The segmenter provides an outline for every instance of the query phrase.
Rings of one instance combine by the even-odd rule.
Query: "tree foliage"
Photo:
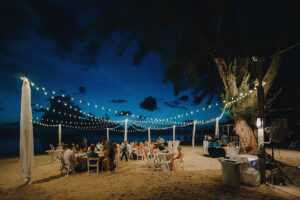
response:
[[[100,2],[100,19],[93,26],[93,34],[99,34],[105,37],[116,33],[124,37],[117,51],[120,56],[125,52],[128,45],[135,41],[138,47],[134,55],[133,63],[138,65],[149,52],[153,51],[162,55],[162,62],[165,67],[165,82],[172,82],[174,86],[174,94],[177,95],[188,88],[193,88],[194,103],[198,104],[207,96],[209,101],[213,99],[215,95],[223,91],[223,87],[214,58],[221,57],[232,67],[237,78],[237,85],[241,84],[245,77],[239,75],[247,75],[241,70],[246,70],[251,74],[250,81],[256,75],[255,70],[250,64],[248,69],[236,63],[250,62],[251,56],[266,57],[283,48],[297,41],[299,33],[299,17],[297,17],[296,1],[237,1],[233,0],[209,1],[181,1],[177,0],[157,1],[141,1],[137,0],[125,1],[114,0],[107,2]]]

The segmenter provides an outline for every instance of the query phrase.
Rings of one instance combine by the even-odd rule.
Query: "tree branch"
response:
[[[263,78],[264,88],[264,96],[266,96],[270,89],[277,75],[280,65],[280,55],[278,55],[273,57],[272,61],[268,70],[264,76]]]
[[[226,64],[224,58],[215,58],[214,60],[218,68],[219,73],[223,82],[226,92],[233,96],[233,97],[238,96],[238,90],[236,82],[236,78],[234,74],[230,73],[229,69]]]

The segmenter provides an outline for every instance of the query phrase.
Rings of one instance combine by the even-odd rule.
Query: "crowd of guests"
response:
[[[126,162],[130,157],[133,159],[137,159],[142,158],[145,162],[151,156],[157,154],[161,151],[165,149],[164,144],[165,143],[164,139],[158,136],[156,142],[139,142],[135,141],[130,143],[127,141],[119,143],[108,141],[105,137],[103,140],[96,143],[91,143],[89,147],[87,144],[87,141],[85,137],[83,139],[82,145],[76,144],[72,144],[70,145],[62,143],[56,148],[62,149],[61,157],[63,158],[65,163],[71,165],[72,169],[78,171],[79,166],[79,162],[75,157],[75,153],[86,152],[88,158],[95,158],[99,157],[99,152],[102,156],[99,159],[100,170],[105,171],[113,171],[116,167],[118,160],[122,161],[125,157]],[[176,157],[171,158],[171,162],[170,168],[176,170],[177,163],[181,160],[183,155],[181,151],[181,147],[178,147],[178,153]]]
[[[158,135],[156,142],[146,142],[148,141],[136,143],[138,142],[136,141],[135,141],[130,144],[126,141],[123,143],[117,144],[118,152],[121,162],[125,156],[125,161],[128,161],[128,156],[132,156],[133,159],[139,159],[139,157],[143,158],[145,162],[146,161],[152,156],[157,155],[160,153],[158,152],[165,150],[165,145],[164,147],[165,142],[164,139],[159,136]],[[180,165],[182,161],[183,157],[182,147],[178,147],[177,149],[178,153],[177,153],[176,157],[175,154],[170,154],[170,159],[169,157],[170,163],[170,169],[176,171],[180,169]]]
[[[103,154],[99,159],[100,170],[108,171],[107,170],[113,171],[115,168],[115,155],[117,152],[117,148],[116,144],[112,143],[111,141],[107,141],[105,137],[101,142],[98,142],[95,146],[95,143],[91,143],[89,147],[87,144],[84,139],[82,145],[76,144],[70,144],[72,145],[62,143],[56,148],[62,150],[61,155],[61,159],[63,159],[64,163],[71,166],[71,171],[80,171],[80,164],[78,160],[75,156],[76,153],[81,153],[79,152],[86,153],[86,154],[88,158],[95,158],[99,157],[99,153]],[[94,162],[96,161],[92,161],[90,162]]]

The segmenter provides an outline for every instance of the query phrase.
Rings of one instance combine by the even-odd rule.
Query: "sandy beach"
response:
[[[280,186],[262,185],[258,187],[241,186],[239,190],[231,190],[222,184],[222,175],[221,166],[217,159],[202,156],[202,147],[197,147],[193,150],[191,146],[184,146],[183,150],[185,154],[185,170],[178,172],[164,172],[157,171],[152,168],[148,168],[147,163],[137,163],[136,161],[120,162],[119,166],[115,173],[107,172],[102,172],[97,175],[89,175],[87,172],[72,174],[68,177],[60,176],[59,166],[59,162],[46,164],[50,159],[48,155],[41,155],[35,156],[35,165],[33,168],[32,176],[33,184],[25,186],[20,179],[19,172],[19,158],[6,158],[0,160],[0,199],[103,199],[207,199],[300,199],[300,169],[285,167],[283,170],[286,174],[294,183],[294,185]],[[295,166],[300,166],[300,151],[275,150],[275,157],[285,163]]]

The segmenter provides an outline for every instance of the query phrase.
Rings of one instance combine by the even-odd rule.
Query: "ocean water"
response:
[[[19,126],[15,125],[13,126],[0,126],[0,154],[19,154]],[[58,128],[34,127],[34,149],[35,153],[45,153],[45,151],[50,149],[50,144],[53,144],[55,147],[58,143]],[[73,143],[76,144],[82,144],[83,135],[87,137],[88,145],[92,143],[96,143],[106,137],[106,131],[85,131],[62,128],[62,142],[69,144]],[[184,141],[187,143],[191,142],[192,134],[192,128],[182,128],[176,130],[176,139],[179,140]],[[140,142],[141,141],[148,141],[148,135],[147,131],[143,132],[128,132],[127,139],[129,142],[134,141]],[[155,142],[159,134],[165,141],[173,140],[172,129],[162,131],[151,131],[151,140]],[[197,128],[196,133],[196,141],[203,140],[204,134],[208,133],[213,134],[214,127],[207,127],[205,128]],[[112,132],[111,130],[109,137],[110,140],[118,143],[124,141],[124,133],[120,132]]]

